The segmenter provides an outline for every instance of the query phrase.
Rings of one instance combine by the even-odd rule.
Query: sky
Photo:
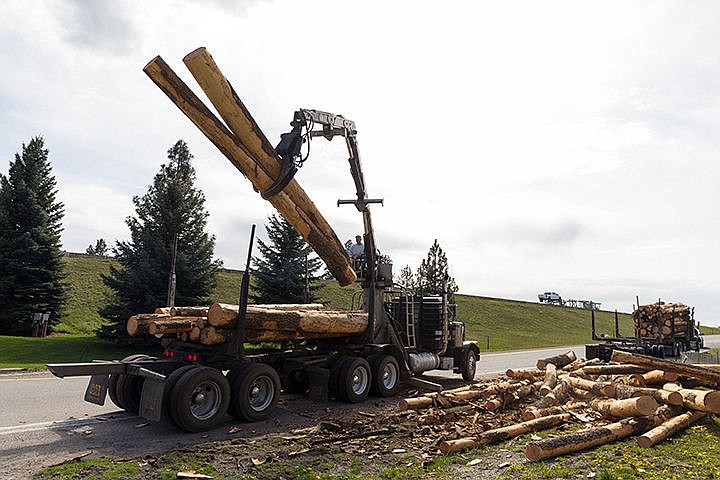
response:
[[[707,325],[720,325],[720,228],[719,201],[720,81],[720,4],[711,1],[563,2],[288,1],[94,0],[0,0],[0,173],[6,174],[10,161],[33,136],[43,135],[65,208],[63,249],[82,252],[99,237],[110,243],[130,237],[124,218],[134,214],[132,196],[144,195],[173,143],[184,138],[193,154],[198,186],[205,193],[209,232],[216,236],[216,255],[229,268],[243,268],[251,223],[261,227],[274,209],[141,71],[158,54],[204,99],[204,95],[182,63],[183,56],[202,45],[207,48],[271,142],[277,142],[298,108],[312,108],[344,115],[356,122],[368,196],[386,201],[371,207],[378,248],[393,259],[396,275],[405,264],[417,268],[436,238],[445,252],[461,293],[533,301],[540,292],[555,291],[565,298],[595,300],[605,308],[631,311],[635,302],[680,301],[696,307],[696,319]],[[338,208],[335,201],[355,196],[344,141],[313,140],[311,156],[296,177],[344,242],[362,231],[362,217],[351,205]]]

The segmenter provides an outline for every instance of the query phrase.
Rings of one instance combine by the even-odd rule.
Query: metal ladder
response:
[[[410,300],[411,296],[405,295],[406,307],[405,311],[406,313],[406,327],[408,347],[411,348],[417,348],[416,342],[415,325],[415,302]]]

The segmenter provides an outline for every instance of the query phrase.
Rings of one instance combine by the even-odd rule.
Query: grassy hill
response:
[[[483,350],[494,350],[501,350],[587,343],[591,341],[590,311],[534,303],[465,295],[456,295],[459,319],[467,324],[467,337],[478,341]],[[66,257],[70,297],[65,315],[56,330],[62,333],[89,335],[103,322],[97,311],[113,293],[101,283],[101,275],[108,273],[113,260],[88,257]],[[333,282],[323,282],[319,287],[317,294],[321,302],[332,308],[349,309],[352,304],[353,295],[360,289],[356,286],[342,287]],[[211,300],[228,303],[238,303],[241,275],[235,272],[221,272]],[[609,312],[596,312],[597,333],[614,334],[614,315]],[[632,321],[629,315],[620,313],[620,332],[627,335],[632,334]],[[705,334],[720,333],[720,328],[702,327]]]

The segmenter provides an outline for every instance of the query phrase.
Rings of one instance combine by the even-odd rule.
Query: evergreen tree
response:
[[[103,256],[107,255],[107,245],[104,239],[100,238],[96,241],[95,246],[89,245],[86,250],[86,254],[91,255],[96,255]]]
[[[448,300],[452,301],[452,297],[458,289],[454,279],[449,274],[449,268],[446,256],[436,239],[430,248],[426,259],[422,261],[417,273],[417,281],[419,293],[427,295],[439,294],[443,294],[447,285]]]
[[[103,282],[115,292],[115,299],[99,313],[113,323],[99,329],[99,335],[108,338],[127,340],[126,321],[133,314],[151,312],[157,307],[166,305],[168,292],[168,282],[174,243],[177,235],[176,274],[177,278],[175,304],[180,306],[205,304],[216,283],[216,274],[222,263],[212,260],[215,238],[205,232],[208,216],[203,192],[194,187],[195,171],[191,164],[192,156],[185,142],[180,139],[168,152],[169,161],[161,166],[146,194],[141,197],[133,197],[136,216],[127,218],[126,223],[130,229],[131,241],[118,241],[113,251],[122,268],[111,267],[110,275],[103,277]]]
[[[32,313],[37,312],[50,312],[50,327],[59,320],[66,297],[63,280],[65,276],[60,247],[61,222],[64,214],[64,205],[56,200],[57,187],[42,137],[35,137],[26,145],[22,145],[22,155],[16,154],[14,161],[10,163],[8,176],[0,175],[0,334],[30,334],[32,326]]]
[[[312,294],[318,287],[310,284],[317,280],[316,273],[321,268],[321,262],[317,257],[311,256],[313,251],[290,223],[274,214],[268,217],[268,223],[265,227],[270,243],[266,243],[258,239],[258,248],[262,256],[253,258],[255,268],[253,272],[255,281],[253,299],[258,303],[310,303],[317,298]],[[309,286],[306,299],[306,282]]]
[[[400,272],[398,281],[400,285],[404,287],[413,293],[415,293],[417,289],[417,279],[410,266],[406,264],[406,266],[402,268]]]

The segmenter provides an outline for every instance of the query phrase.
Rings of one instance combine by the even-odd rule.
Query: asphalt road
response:
[[[277,413],[273,419],[252,424],[229,422],[210,432],[190,434],[169,426],[149,423],[138,417],[119,410],[108,400],[104,407],[84,402],[83,398],[88,378],[82,377],[59,379],[46,372],[30,374],[14,374],[0,375],[0,448],[0,466],[12,478],[28,478],[42,467],[54,464],[88,452],[99,455],[140,456],[164,451],[180,445],[281,431],[310,424],[321,414],[332,415],[358,407],[335,402],[319,405],[302,396],[282,396]],[[537,359],[573,350],[578,357],[584,356],[584,345],[569,346],[482,354],[478,367],[478,376],[499,374],[510,368],[528,368],[534,366]],[[443,383],[458,377],[444,372],[429,372],[426,378]],[[383,400],[371,399],[361,405],[365,410],[397,400]],[[706,348],[720,348],[720,335],[705,337]],[[234,434],[228,433],[233,425]]]

